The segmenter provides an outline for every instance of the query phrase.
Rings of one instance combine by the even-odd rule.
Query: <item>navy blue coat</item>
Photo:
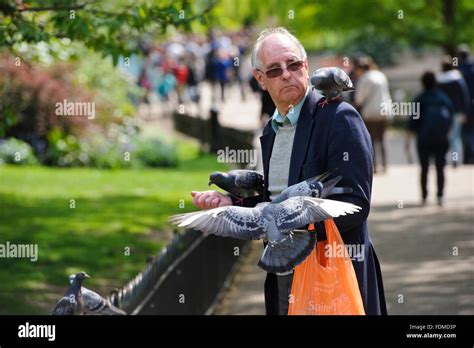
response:
[[[337,170],[335,174],[344,176],[337,186],[352,187],[353,193],[345,195],[338,195],[331,198],[355,204],[363,209],[359,213],[336,218],[335,222],[340,232],[345,244],[363,245],[365,254],[362,262],[354,259],[353,263],[366,312],[369,315],[387,314],[380,266],[368,232],[367,218],[369,213],[373,170],[371,140],[365,125],[359,113],[347,102],[332,102],[326,106],[319,105],[323,97],[315,92],[310,92],[304,103],[298,120],[291,158],[288,185],[289,186],[320,174],[328,170]],[[269,121],[260,138],[262,149],[265,185],[268,189],[268,170],[275,134]],[[274,313],[277,299],[272,300],[273,295],[277,293],[275,275],[269,274],[265,285],[267,313]],[[269,201],[269,193],[266,189],[262,196],[245,199],[243,206],[253,206],[260,201]],[[316,228],[318,240],[325,239],[324,226],[320,223]]]

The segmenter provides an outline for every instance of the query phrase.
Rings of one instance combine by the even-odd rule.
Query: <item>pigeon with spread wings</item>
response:
[[[209,234],[240,239],[265,239],[268,243],[259,262],[259,266],[269,272],[287,272],[305,260],[314,248],[315,240],[315,233],[304,230],[298,231],[297,229],[309,224],[344,215],[358,212],[362,208],[349,203],[311,197],[299,196],[289,198],[279,203],[261,203],[253,208],[248,208],[236,206],[228,206],[171,216],[170,221],[180,227],[193,228]]]

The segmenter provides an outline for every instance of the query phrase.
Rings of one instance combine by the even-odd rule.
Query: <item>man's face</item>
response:
[[[275,103],[279,108],[297,104],[305,95],[308,85],[308,66],[307,59],[302,60],[300,51],[297,47],[287,36],[280,34],[273,34],[265,39],[260,46],[259,55],[260,66],[259,70],[254,70],[254,75],[264,90],[267,90]],[[283,68],[283,73],[279,76],[271,78],[267,77],[265,73],[274,68]],[[294,71],[288,70],[288,65],[299,61],[303,62],[301,69]]]

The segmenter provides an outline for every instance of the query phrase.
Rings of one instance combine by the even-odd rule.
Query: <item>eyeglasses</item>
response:
[[[266,76],[268,78],[275,78],[280,76],[283,74],[284,70],[281,66],[276,68],[270,69],[266,71],[265,72],[259,69],[257,69],[258,71],[263,72]],[[304,64],[304,61],[294,61],[296,62],[289,63],[286,68],[288,71],[295,72],[303,68]]]

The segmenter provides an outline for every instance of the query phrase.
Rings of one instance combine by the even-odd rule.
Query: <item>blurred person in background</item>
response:
[[[214,74],[215,74],[215,80],[219,83],[221,95],[221,100],[224,104],[225,100],[225,95],[226,87],[230,80],[232,75],[233,67],[233,63],[229,53],[223,47],[217,50],[212,62]]]
[[[185,63],[185,59],[184,57],[180,57],[174,64],[173,69],[173,73],[176,79],[177,84],[176,89],[178,97],[178,103],[181,104],[183,103],[183,96],[185,89],[188,80],[189,70],[186,64]]]
[[[361,113],[371,137],[373,149],[374,173],[377,173],[377,144],[380,146],[382,167],[385,172],[387,168],[386,154],[384,143],[384,135],[389,122],[387,115],[381,115],[382,105],[391,106],[391,98],[389,90],[388,81],[386,77],[378,68],[371,58],[367,56],[363,56],[356,59],[354,63],[354,74],[358,80],[355,93],[355,101],[356,107]]]
[[[463,44],[458,47],[459,65],[459,69],[468,87],[470,100],[470,109],[468,114],[462,125],[463,158],[464,164],[474,164],[474,60],[470,55],[470,51],[468,45]]]
[[[187,92],[190,100],[197,105],[199,104],[200,98],[199,85],[198,87],[199,82],[197,69],[196,64],[196,58],[193,53],[189,52],[185,59],[185,63],[188,69],[187,82],[186,80]]]
[[[232,37],[233,44],[231,50],[232,57],[233,63],[232,65],[234,70],[233,73],[235,80],[239,87],[242,101],[245,101],[246,97],[245,92],[245,87],[246,85],[244,75],[243,77],[242,65],[245,60],[245,53],[247,49],[247,44],[243,36],[239,33],[235,33]]]
[[[447,95],[438,88],[435,75],[431,72],[425,72],[422,77],[423,92],[413,101],[420,104],[419,113],[419,117],[412,117],[409,122],[408,128],[409,132],[407,136],[405,145],[408,150],[410,143],[410,133],[414,133],[416,137],[418,155],[421,167],[421,177],[422,205],[426,204],[428,194],[427,185],[427,178],[430,159],[434,157],[435,161],[437,176],[437,202],[441,207],[443,203],[444,187],[445,182],[444,169],[446,162],[446,156],[449,146],[449,134],[453,121],[453,117],[454,111],[452,103]]]
[[[142,103],[150,104],[149,96],[151,87],[151,83],[148,75],[147,68],[148,68],[147,64],[147,60],[145,58],[143,65],[141,69],[140,75],[138,79],[138,86],[144,89],[144,94],[141,100]]]
[[[260,86],[257,80],[252,76],[250,79],[249,84],[253,92],[259,94],[261,103],[260,116],[260,120],[263,127],[272,116],[274,112],[276,107],[270,95],[267,90],[263,90]]]
[[[450,138],[450,148],[451,158],[454,168],[461,162],[461,156],[465,156],[463,153],[461,135],[462,125],[466,123],[468,118],[470,103],[469,91],[466,82],[459,70],[454,69],[452,57],[445,57],[442,62],[441,67],[441,72],[436,77],[439,89],[446,93],[450,99],[454,109],[454,117],[453,126]]]

